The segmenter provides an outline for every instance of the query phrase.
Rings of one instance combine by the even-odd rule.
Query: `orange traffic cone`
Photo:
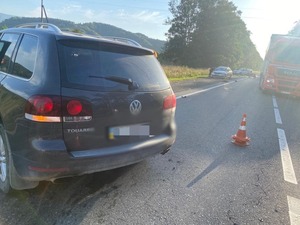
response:
[[[246,114],[243,114],[243,116],[239,129],[236,134],[232,136],[232,143],[233,143],[240,146],[248,146],[250,141],[250,138],[246,136]]]

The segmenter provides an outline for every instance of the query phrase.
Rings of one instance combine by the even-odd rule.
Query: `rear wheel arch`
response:
[[[35,181],[27,181],[20,178],[14,166],[12,155],[8,139],[6,133],[5,128],[2,122],[2,118],[0,116],[0,122],[1,120],[0,127],[0,158],[1,156],[0,163],[1,168],[0,171],[0,189],[5,193],[7,193],[11,191],[11,189],[21,190],[24,189],[28,189],[36,187],[39,183],[40,182]]]

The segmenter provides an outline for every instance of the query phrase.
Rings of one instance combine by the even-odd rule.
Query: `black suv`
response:
[[[7,193],[11,188],[20,190],[36,187],[41,180],[52,181],[58,178],[86,174],[115,168],[137,163],[152,155],[166,152],[175,141],[176,129],[174,116],[176,107],[176,98],[168,80],[156,57],[154,51],[144,48],[132,41],[119,38],[92,37],[86,35],[64,32],[54,25],[38,23],[25,25],[0,31],[0,184],[0,188]]]

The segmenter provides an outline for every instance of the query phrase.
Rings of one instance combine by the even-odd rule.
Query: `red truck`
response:
[[[300,96],[300,37],[291,36],[289,35],[273,34],[271,38],[267,52],[264,61],[263,67],[260,76],[260,88],[265,91],[269,90],[275,92],[296,96]]]

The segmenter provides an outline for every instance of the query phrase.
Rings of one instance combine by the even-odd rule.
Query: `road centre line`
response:
[[[279,110],[278,108],[274,108],[275,120],[277,124],[282,124],[282,122]]]
[[[274,108],[278,108],[278,106],[277,101],[274,95],[272,96],[273,104]]]
[[[289,149],[284,130],[277,128],[277,130],[279,141],[280,150],[282,162],[283,169],[285,182],[286,181],[294,184],[298,184],[297,181],[294,170],[291,158]]]
[[[274,95],[273,94],[272,98],[274,110],[275,118],[277,124],[282,124],[282,122],[280,114],[278,107],[277,101]]]
[[[209,91],[223,86],[228,85],[235,82],[236,81],[232,81],[230,82],[226,82],[228,83],[221,84],[205,89],[197,91],[187,94],[176,97],[176,99],[184,98],[187,97],[197,94]]]
[[[290,225],[299,225],[300,223],[300,200],[289,196],[287,196],[288,205],[289,209],[290,223]]]

